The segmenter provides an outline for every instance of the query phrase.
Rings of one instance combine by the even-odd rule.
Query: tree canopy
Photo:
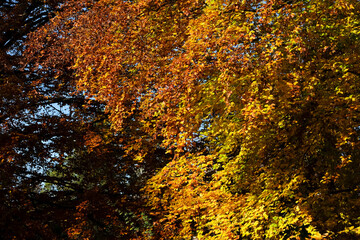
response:
[[[25,231],[35,225],[32,215],[48,217],[41,224],[48,226],[52,238],[98,239],[231,239],[358,239],[360,235],[360,153],[359,149],[360,119],[360,2],[356,0],[294,0],[290,1],[230,0],[153,0],[121,1],[67,0],[60,4],[48,24],[33,25],[37,29],[27,36],[23,67],[9,68],[19,70],[23,76],[20,81],[8,80],[10,75],[0,76],[4,113],[14,111],[9,115],[1,114],[4,143],[1,150],[4,173],[0,183],[4,192],[3,200],[17,211],[27,210]],[[63,112],[45,114],[50,107],[58,110],[63,105]],[[6,236],[11,236],[13,225],[4,227]],[[52,217],[56,210],[62,214],[58,220]],[[13,55],[7,47],[3,54]]]
[[[146,135],[132,119],[138,113],[134,112],[123,123],[129,127],[120,133],[111,131],[107,113],[104,112],[105,105],[93,99],[87,99],[85,95],[75,91],[74,71],[68,68],[74,64],[73,54],[67,51],[51,54],[53,58],[48,60],[48,64],[40,64],[43,59],[36,59],[24,52],[32,50],[24,43],[29,39],[29,33],[46,26],[53,16],[66,10],[67,5],[62,1],[1,1],[0,8],[2,27],[1,35],[0,98],[0,186],[1,190],[0,199],[0,239],[78,239],[95,238],[99,239],[128,238],[136,238],[147,223],[147,217],[140,191],[148,177],[153,175],[154,170],[161,167],[170,156],[153,141],[145,151],[148,155],[148,160],[133,162],[138,150],[125,149],[123,145],[129,144]],[[63,43],[53,38],[47,38],[44,54],[53,51]]]

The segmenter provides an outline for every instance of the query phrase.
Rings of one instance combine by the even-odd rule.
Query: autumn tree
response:
[[[138,113],[134,112],[123,122],[127,127],[124,131],[115,133],[111,130],[104,104],[86,97],[83,93],[75,91],[74,72],[69,67],[74,64],[74,54],[63,49],[60,35],[48,36],[41,52],[44,56],[51,51],[52,58],[35,59],[39,52],[24,43],[31,33],[49,23],[50,18],[70,8],[76,10],[62,1],[25,1],[4,1],[0,3],[1,24],[0,41],[0,57],[2,64],[0,68],[0,166],[0,183],[1,189],[0,200],[0,235],[2,239],[83,239],[88,237],[104,239],[124,239],[137,238],[143,229],[151,226],[140,191],[147,179],[154,174],[154,170],[164,165],[170,155],[154,141],[147,141],[148,134],[141,129],[133,119]],[[123,147],[142,140],[147,148],[130,150]],[[143,161],[133,161],[143,153],[148,157]],[[55,53],[55,49],[64,51]]]
[[[200,239],[304,239],[309,238],[356,239],[360,236],[359,165],[359,42],[360,2],[355,0],[275,1],[246,0],[242,1],[186,1],[149,0],[129,1],[115,1],[105,0],[100,2],[82,1],[69,1],[69,8],[55,17],[52,22],[34,35],[30,53],[43,60],[43,66],[48,66],[62,58],[64,52],[73,54],[73,69],[78,91],[104,104],[115,135],[123,133],[130,127],[143,132],[128,143],[121,144],[125,152],[136,152],[132,158],[141,162],[152,157],[146,151],[155,144],[170,153],[174,153],[174,158],[147,182],[144,193],[155,220],[151,234],[142,237],[158,239],[182,239],[196,236]],[[57,41],[58,47],[50,50],[46,44],[53,36]]]

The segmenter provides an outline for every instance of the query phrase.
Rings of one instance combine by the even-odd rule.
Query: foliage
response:
[[[64,11],[67,6],[63,1],[26,1],[1,1],[0,6],[1,21],[0,58],[2,63],[0,67],[0,201],[0,233],[1,239],[55,239],[118,238],[125,239],[136,238],[149,221],[140,192],[147,178],[154,174],[154,169],[161,168],[170,156],[155,141],[145,141],[147,135],[132,119],[136,113],[124,120],[125,131],[115,133],[111,130],[104,104],[88,98],[81,92],[75,92],[75,84],[72,70],[68,67],[74,64],[72,53],[67,51],[52,53],[46,64],[40,64],[42,60],[33,58],[29,45],[24,44],[30,33],[44,26],[55,13]],[[131,145],[139,139],[149,146],[144,152],[149,156],[142,161],[134,161],[135,157],[140,154],[138,150],[124,149],[123,145]],[[44,50],[41,54],[46,54],[58,48],[62,43],[49,36]],[[25,50],[29,53],[26,57]]]
[[[158,160],[151,155],[152,149],[160,149],[174,154],[174,158],[154,175],[146,173],[148,180],[142,197],[147,201],[153,221],[152,234],[144,234],[143,238],[166,239],[183,239],[196,236],[200,239],[304,239],[308,238],[355,239],[360,236],[359,117],[360,2],[355,0],[273,1],[191,0],[87,1],[67,1],[60,13],[47,25],[32,35],[32,40],[29,44],[29,53],[41,66],[50,68],[63,60],[65,54],[72,54],[70,67],[74,74],[78,91],[106,105],[105,110],[112,125],[111,135],[122,136],[118,140],[132,167],[135,161],[156,164]],[[78,205],[79,219],[86,209],[93,207],[93,203],[85,201]],[[93,146],[103,148],[104,139],[91,137]],[[78,224],[79,229],[86,230],[87,226]],[[96,171],[84,168],[88,172],[96,175]],[[153,170],[163,165],[159,163]]]

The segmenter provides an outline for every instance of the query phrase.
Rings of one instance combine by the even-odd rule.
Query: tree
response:
[[[125,121],[130,119],[148,136],[123,145],[125,152],[137,150],[136,160],[146,159],[147,142],[157,139],[159,147],[175,154],[175,158],[149,180],[144,190],[155,221],[153,231],[155,239],[181,239],[195,236],[206,239],[266,239],[311,238],[356,239],[360,236],[359,207],[359,109],[359,16],[360,4],[357,0],[315,1],[172,1],[109,1],[99,1],[88,7],[89,1],[69,1],[72,7],[62,13],[36,35],[37,44],[32,45],[33,52],[38,51],[38,57],[47,59],[43,65],[59,58],[53,52],[42,53],[49,34],[53,34],[61,43],[58,49],[74,54],[74,63],[71,67],[75,73],[77,88],[91,98],[104,102],[114,131],[122,133],[128,126]]]
[[[16,236],[20,238],[30,237],[36,232],[43,236],[47,236],[46,231],[39,230],[44,226],[37,225],[36,217],[30,214],[33,210],[29,197],[30,193],[40,181],[27,175],[29,169],[39,165],[39,161],[46,160],[50,153],[41,142],[49,139],[46,128],[42,127],[41,121],[49,123],[48,129],[56,128],[57,119],[42,119],[43,114],[36,114],[42,103],[51,104],[34,97],[34,88],[32,84],[33,78],[25,76],[29,73],[21,70],[23,58],[23,44],[27,34],[46,23],[57,5],[61,1],[48,1],[45,5],[44,1],[2,1],[0,5],[1,20],[0,57],[2,64],[0,68],[0,91],[1,101],[0,105],[1,143],[1,172],[0,176],[1,192],[1,212],[0,235],[5,239]],[[20,226],[19,221],[23,223]]]
[[[65,51],[52,54],[52,59],[46,58],[47,62],[41,65],[42,59],[35,60],[27,51],[31,52],[30,43],[27,47],[24,43],[29,37],[30,33],[46,25],[56,12],[60,14],[71,8],[63,1],[6,1],[0,3],[1,25],[1,47],[0,86],[1,108],[0,123],[1,127],[0,138],[0,169],[1,203],[0,234],[2,239],[63,239],[74,238],[83,239],[87,237],[105,239],[119,238],[124,239],[135,238],[148,221],[143,200],[139,193],[145,180],[153,175],[154,169],[161,167],[171,156],[155,142],[159,140],[146,141],[147,134],[141,130],[133,120],[136,113],[123,120],[128,127],[123,131],[115,133],[111,130],[107,114],[104,111],[105,105],[92,99],[87,99],[81,92],[75,92],[73,72],[69,67],[74,64],[72,52]],[[55,38],[48,37],[42,55],[60,48],[62,42]],[[140,139],[148,149],[139,150],[124,149],[123,145],[131,144]],[[149,156],[141,162],[133,160],[141,151]]]

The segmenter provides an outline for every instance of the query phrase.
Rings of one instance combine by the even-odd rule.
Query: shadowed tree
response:
[[[74,64],[74,54],[65,49],[61,52],[52,52],[52,59],[47,59],[49,65],[41,64],[42,60],[24,56],[24,52],[27,48],[24,43],[28,38],[28,34],[44,26],[54,14],[71,9],[62,1],[1,1],[0,6],[1,21],[0,42],[0,57],[2,65],[0,67],[0,183],[1,188],[0,201],[0,234],[3,239],[65,239],[69,238],[122,239],[136,238],[140,234],[140,230],[151,226],[140,191],[147,179],[171,157],[155,140],[150,139],[139,122],[135,121],[136,116],[135,112],[124,121],[126,127],[123,131],[115,133],[111,130],[104,104],[85,97],[82,93],[75,91],[73,70],[68,68]],[[42,53],[50,52],[62,46],[61,37],[55,39],[50,35]],[[123,147],[141,141],[146,148],[129,150]],[[134,160],[140,154],[147,154],[143,161]]]

